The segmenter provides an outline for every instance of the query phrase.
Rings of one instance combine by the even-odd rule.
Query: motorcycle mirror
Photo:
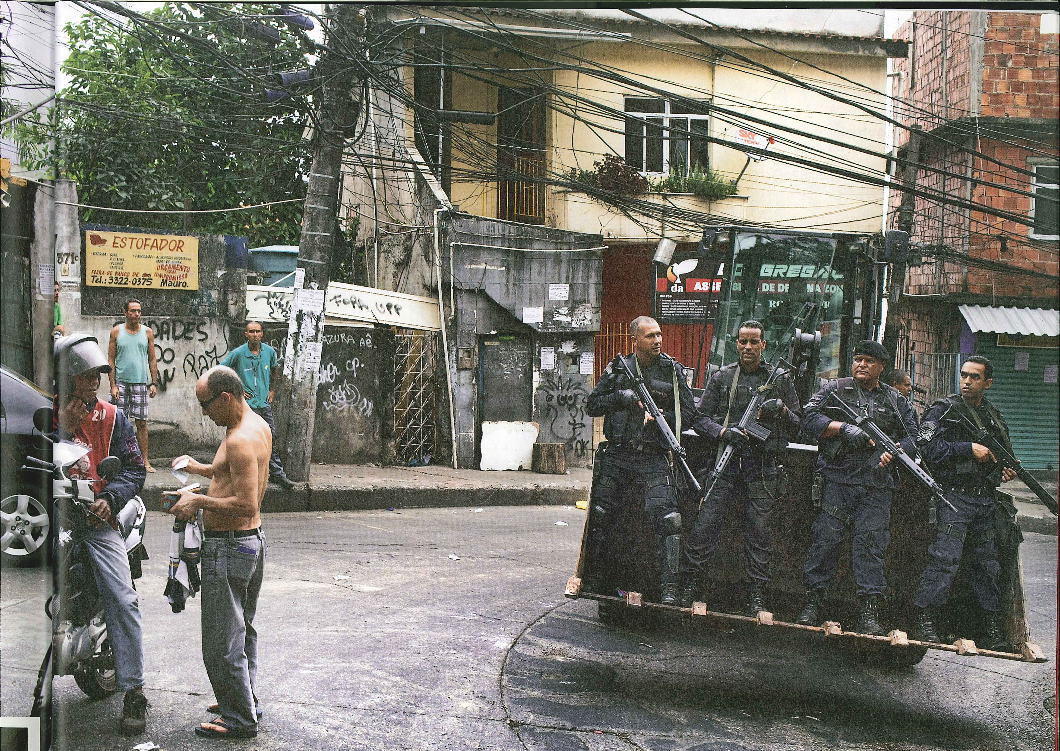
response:
[[[32,418],[34,426],[42,433],[47,433],[52,430],[53,422],[53,409],[50,407],[41,407],[34,411]]]
[[[116,476],[121,467],[121,460],[114,456],[107,456],[97,465],[97,472],[102,480],[109,480]]]

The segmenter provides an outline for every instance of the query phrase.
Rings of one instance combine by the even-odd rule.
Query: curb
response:
[[[452,508],[485,506],[572,505],[588,499],[588,489],[573,487],[545,488],[496,487],[470,488],[436,488],[380,487],[358,488],[325,487],[314,489],[301,482],[291,492],[270,486],[266,491],[262,504],[263,513],[382,510],[400,508]],[[145,487],[140,495],[150,511],[162,511],[162,488]]]

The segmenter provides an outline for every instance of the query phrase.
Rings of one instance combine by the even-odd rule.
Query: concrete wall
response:
[[[150,456],[155,457],[175,456],[183,452],[215,448],[224,432],[201,413],[194,401],[194,382],[215,364],[233,347],[243,343],[242,324],[245,317],[245,274],[243,269],[228,269],[225,264],[226,241],[219,235],[199,235],[199,290],[185,291],[84,286],[83,237],[85,228],[116,229],[99,225],[78,225],[74,216],[72,221],[57,221],[56,251],[66,259],[76,254],[75,263],[59,264],[63,283],[60,298],[66,332],[86,332],[95,335],[106,353],[111,327],[123,322],[125,301],[133,297],[142,301],[143,323],[154,330],[159,373],[158,394],[149,404]],[[163,230],[120,228],[153,234],[181,234]],[[100,392],[106,396],[110,383],[104,377]]]
[[[445,221],[441,241],[446,263],[452,260],[451,285],[443,285],[442,295],[447,311],[456,312],[449,319],[449,364],[451,369],[457,453],[460,467],[478,466],[480,376],[477,357],[481,336],[511,334],[529,338],[532,355],[529,411],[540,429],[538,442],[564,443],[570,466],[591,466],[592,454],[592,419],[585,414],[585,402],[593,384],[593,373],[581,374],[582,356],[594,353],[594,334],[598,327],[602,276],[602,256],[599,237],[457,214]],[[548,300],[548,284],[568,284],[568,300]],[[541,370],[541,347],[554,347],[555,361],[553,370]],[[542,307],[541,323],[523,323],[525,307]],[[522,252],[510,248],[537,248]]]
[[[312,458],[316,462],[343,464],[385,463],[389,456],[384,434],[391,419],[387,411],[393,389],[393,334],[388,328],[372,327],[325,325],[322,356],[319,371]],[[282,367],[284,344],[287,334],[287,324],[271,324],[266,326],[265,341],[278,350]]]

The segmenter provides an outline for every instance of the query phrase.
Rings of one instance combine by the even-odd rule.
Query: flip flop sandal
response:
[[[216,715],[220,713],[220,708],[219,704],[215,703],[210,705],[206,709],[206,713]],[[257,708],[256,716],[259,721],[263,718],[263,710]]]
[[[228,726],[223,718],[216,718],[195,728],[195,734],[201,737],[216,739],[246,739],[256,737],[257,733],[256,728],[236,728]]]

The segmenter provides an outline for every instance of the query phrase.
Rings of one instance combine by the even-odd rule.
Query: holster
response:
[[[592,471],[592,483],[595,485],[602,470],[602,460],[608,449],[608,441],[601,441],[598,445],[594,453],[594,457]]]
[[[1023,535],[1016,520],[1017,511],[1011,495],[998,489],[995,493],[995,519],[996,543],[999,550],[1010,551],[1017,549],[1019,544],[1023,541]]]

